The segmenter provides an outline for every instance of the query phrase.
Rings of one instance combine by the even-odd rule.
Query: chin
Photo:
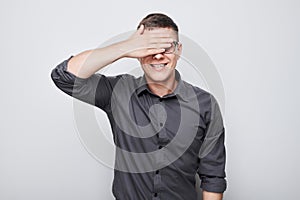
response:
[[[165,82],[169,80],[170,78],[170,76],[167,76],[163,74],[157,74],[155,75],[147,75],[149,81],[156,82],[156,83]]]

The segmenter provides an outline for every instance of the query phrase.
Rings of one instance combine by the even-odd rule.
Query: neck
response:
[[[178,83],[175,78],[173,80],[165,82],[155,82],[147,81],[148,86],[152,93],[153,93],[159,96],[160,97],[162,97],[173,92],[175,89]]]

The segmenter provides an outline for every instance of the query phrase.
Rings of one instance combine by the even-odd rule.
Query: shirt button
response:
[[[160,123],[161,128],[163,125],[163,123]]]
[[[156,174],[159,174],[159,170],[158,171],[157,169]]]
[[[156,193],[155,192],[154,197],[157,197],[159,195]]]
[[[161,98],[158,100],[161,102],[164,100]]]

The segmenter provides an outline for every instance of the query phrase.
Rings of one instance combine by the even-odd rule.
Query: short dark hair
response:
[[[153,14],[149,14],[144,18],[142,20],[139,24],[137,28],[138,30],[142,23],[145,27],[146,28],[170,28],[177,32],[178,32],[178,27],[172,19],[166,15],[161,13],[151,13]]]

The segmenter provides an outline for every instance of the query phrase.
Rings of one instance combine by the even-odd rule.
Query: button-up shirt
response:
[[[106,112],[111,125],[116,151],[113,187],[113,193],[117,200],[196,200],[197,196],[195,185],[195,175],[198,174],[201,180],[201,188],[207,191],[221,193],[226,190],[225,168],[224,128],[221,113],[216,100],[211,94],[182,80],[178,71],[175,70],[177,85],[173,92],[162,97],[155,94],[148,88],[145,76],[137,77],[127,74],[123,74],[116,76],[107,76],[97,73],[85,79],[77,77],[73,74],[67,71],[67,65],[72,56],[53,68],[51,76],[56,86],[69,95],[99,108]]]

